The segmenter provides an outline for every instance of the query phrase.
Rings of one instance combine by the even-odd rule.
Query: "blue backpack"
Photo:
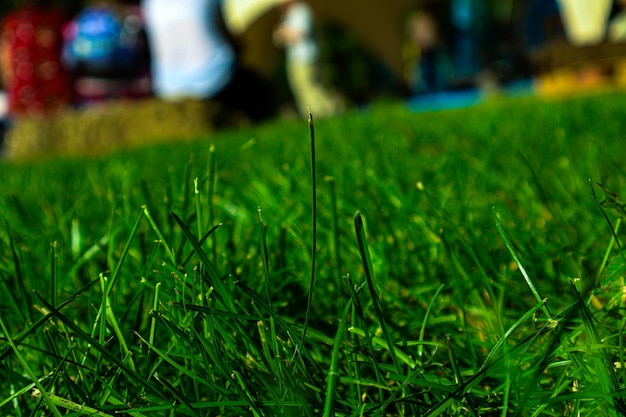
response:
[[[108,77],[121,77],[133,75],[137,69],[145,55],[141,48],[146,46],[140,39],[143,29],[140,17],[134,14],[121,15],[113,8],[93,6],[84,10],[66,27],[64,35],[63,62],[76,75]]]

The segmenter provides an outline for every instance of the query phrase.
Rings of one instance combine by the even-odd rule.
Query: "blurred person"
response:
[[[421,93],[470,88],[479,88],[484,91],[490,91],[497,88],[497,82],[486,64],[487,52],[492,46],[486,42],[485,35],[487,24],[486,10],[483,0],[425,0],[408,15],[405,27],[405,35],[406,43],[404,47],[405,76],[414,92]]]
[[[316,116],[325,116],[334,114],[342,110],[344,106],[342,99],[329,91],[322,85],[319,72],[319,48],[314,35],[314,27],[313,14],[309,5],[301,0],[293,0],[281,4],[283,14],[280,22],[273,35],[274,43],[279,46],[284,47],[286,52],[286,70],[288,82],[298,110],[301,115],[307,115],[309,107]]]
[[[61,63],[61,55],[62,39],[61,34],[64,17],[63,13],[49,1],[41,0],[27,2],[4,17],[0,25],[0,54],[2,81],[7,94],[8,110],[10,116],[37,116],[55,113],[71,104],[71,91],[69,78]]]
[[[453,77],[452,58],[448,47],[449,41],[446,37],[449,33],[442,24],[442,15],[447,15],[439,3],[438,5],[423,6],[410,12],[407,18],[405,28],[405,43],[403,53],[405,64],[405,78],[412,93],[428,93],[444,91],[452,86]]]
[[[187,99],[206,100],[211,99],[232,110],[241,111],[253,122],[260,121],[273,115],[275,110],[271,92],[265,81],[257,74],[239,64],[235,46],[224,25],[222,13],[222,0],[143,0],[142,4],[152,59],[153,89],[158,97],[168,100],[182,100]]]
[[[151,94],[148,47],[143,28],[143,20],[138,6],[127,5],[114,1],[96,1],[84,8],[64,28],[63,62],[73,75],[76,100],[78,104],[86,104],[102,102],[114,98],[134,98],[145,97]]]
[[[453,32],[453,59],[455,70],[455,78],[463,80],[470,80],[483,70],[481,61],[483,50],[483,30],[486,19],[486,13],[485,6],[482,0],[451,0],[451,12],[450,16]]]
[[[565,31],[558,4],[556,0],[528,0],[524,11],[523,22],[523,36],[526,47],[531,57],[538,53],[552,42],[556,40],[565,40]]]
[[[611,42],[617,43],[626,41],[626,0],[615,0],[613,15],[610,20],[607,33],[607,39]]]
[[[6,135],[10,125],[10,121],[8,109],[8,101],[6,93],[0,89],[0,160],[4,155],[4,144]]]

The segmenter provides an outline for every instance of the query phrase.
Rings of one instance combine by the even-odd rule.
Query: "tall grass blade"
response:
[[[378,296],[374,275],[374,272],[371,260],[362,218],[360,212],[356,212],[354,219],[355,229],[359,247],[360,254],[364,269],[368,288],[374,305],[376,315],[382,330],[383,337],[387,343],[392,360],[399,375],[402,373],[402,368],[397,356],[396,350],[389,331],[387,327],[385,318],[383,312],[382,305]]]
[[[428,306],[424,316],[420,330],[419,336],[419,340],[420,344],[418,346],[418,356],[422,362],[424,341],[426,326],[433,304],[435,300],[438,296],[441,291],[445,286],[444,284],[440,285]]]
[[[50,280],[51,302],[55,307],[57,304],[57,295],[58,291],[57,284],[57,247],[58,245],[56,241],[51,244],[50,272],[51,279]]]
[[[496,212],[494,206],[492,213],[495,223],[497,229],[504,242],[506,247],[514,260],[528,286],[536,299],[537,303],[541,304],[542,310],[546,316],[551,326],[555,325],[556,323],[546,304],[540,294],[534,283],[526,271],[509,237]]]
[[[106,279],[101,273],[100,278],[101,286],[103,294],[105,294],[103,302],[104,302],[104,309],[106,320],[116,336],[122,350],[123,356],[129,356],[129,367],[132,371],[136,371],[134,362],[132,359],[132,354],[130,350],[124,333],[121,329],[114,311],[111,305],[110,298],[106,294],[110,293],[110,289]],[[100,328],[106,328],[103,324]],[[101,342],[103,342],[102,338]]]
[[[348,310],[346,309],[342,318],[338,324],[333,346],[330,363],[329,371],[327,377],[326,392],[323,417],[331,417],[335,415],[334,410],[334,406],[337,386],[339,379],[339,362],[344,338],[346,333],[345,324],[345,320]]]
[[[336,280],[335,291],[337,291],[337,295],[341,295],[343,268],[341,254],[341,244],[339,230],[339,223],[338,206],[335,183],[335,178],[328,176],[325,178],[329,186],[331,202],[332,226],[334,258],[336,269],[335,276]],[[341,313],[342,307],[339,302],[337,307],[338,311],[338,314]]]
[[[267,249],[266,232],[261,210],[261,208],[257,207],[258,216],[259,224],[259,244],[261,252],[265,282],[265,286],[268,305],[271,307],[272,304],[271,299],[270,288],[270,284],[269,259]]]
[[[317,249],[317,201],[316,160],[315,137],[313,115],[309,110],[308,116],[308,120],[310,139],[311,162],[312,206],[312,238],[311,261],[311,269],[310,280],[305,318],[301,340],[299,346],[296,346],[294,352],[294,357],[298,350],[298,349],[304,345],[306,334],[308,328],[312,305],[315,280],[315,268]]]
[[[215,145],[211,143],[209,151],[210,158],[209,159],[208,192],[208,225],[215,224],[215,191],[217,183],[217,164],[215,156]],[[212,243],[211,249],[213,258],[213,262],[217,264],[218,259],[217,250],[217,235],[211,235]]]
[[[197,176],[194,180],[194,185],[195,207],[196,218],[197,230],[197,238],[198,240],[202,237],[203,223],[202,212],[201,207],[200,196],[200,192],[198,186],[198,180]]]
[[[366,285],[366,282],[357,288],[355,286],[351,278],[350,274],[347,274],[347,279],[349,286],[351,300],[353,308],[352,322],[351,325],[350,330],[353,336],[351,342],[357,347],[359,346],[359,342],[358,338],[354,337],[354,330],[357,329],[356,324],[356,320],[359,319],[363,327],[363,335],[365,338],[366,347],[370,356],[376,380],[379,386],[384,385],[384,381],[382,376],[382,372],[377,362],[374,347],[375,337],[371,335],[365,317],[362,305],[358,296]],[[356,364],[358,361],[358,356],[355,349],[353,355],[354,369],[354,374],[358,377],[355,379],[359,380],[359,368]],[[360,385],[357,385],[358,397],[362,397]],[[381,388],[378,389],[380,398],[383,398],[383,392]]]

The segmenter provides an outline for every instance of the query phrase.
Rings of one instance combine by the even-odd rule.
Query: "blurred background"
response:
[[[5,156],[18,159],[46,153],[99,153],[108,147],[132,145],[154,137],[185,139],[225,126],[242,126],[273,117],[300,117],[307,103],[322,116],[330,116],[353,107],[362,107],[378,100],[404,100],[414,112],[470,105],[491,95],[514,94],[565,95],[580,91],[623,87],[626,83],[626,0],[392,0],[366,3],[356,0],[225,0],[220,6],[221,22],[210,22],[203,12],[195,14],[219,29],[231,45],[237,64],[263,82],[262,87],[231,88],[227,100],[222,93],[164,94],[159,76],[168,63],[159,62],[165,50],[160,39],[181,40],[174,48],[188,49],[192,58],[202,58],[204,49],[198,38],[181,30],[163,37],[158,16],[159,0],[133,1],[28,1],[4,0],[0,5],[2,22],[0,120]],[[276,110],[263,115],[253,114],[239,104],[256,95],[265,97],[254,105]],[[210,7],[211,0],[176,1],[178,8]],[[154,7],[155,13],[146,14],[146,7]]]

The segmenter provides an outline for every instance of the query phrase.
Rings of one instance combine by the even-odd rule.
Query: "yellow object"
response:
[[[225,22],[229,30],[236,35],[242,34],[246,30],[258,19],[273,8],[281,4],[289,2],[291,0],[224,0],[223,13]]]
[[[322,117],[336,114],[344,109],[344,104],[342,100],[323,87],[317,78],[317,71],[314,64],[288,60],[287,65],[287,78],[297,106],[300,114],[304,115],[308,114],[308,108],[317,117]]]
[[[558,0],[562,18],[569,41],[576,46],[599,44],[605,38],[609,15],[613,0]]]

